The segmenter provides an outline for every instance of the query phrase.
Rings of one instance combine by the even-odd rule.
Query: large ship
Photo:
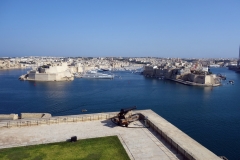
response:
[[[81,77],[81,78],[96,79],[113,79],[114,77],[114,75],[108,74],[99,73],[96,71],[90,71],[86,73],[85,73],[79,77]]]

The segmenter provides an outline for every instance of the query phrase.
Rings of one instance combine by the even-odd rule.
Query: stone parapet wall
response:
[[[21,118],[22,119],[37,118],[51,118],[52,117],[51,114],[47,113],[21,113],[20,119]]]
[[[0,120],[14,120],[18,119],[18,114],[0,114]]]
[[[177,150],[177,152],[182,154],[186,159],[191,160],[221,160],[221,158],[216,155],[206,148],[193,139],[183,132],[166,120],[151,110],[143,110],[138,112],[146,119],[148,125],[154,130],[166,141],[173,147]]]
[[[119,113],[117,112],[107,112],[109,113],[105,113],[87,114],[76,115],[62,116],[57,116],[48,118],[42,117],[40,116],[43,114],[33,113],[23,113],[23,119],[13,120],[5,121],[1,121],[0,124],[0,128],[3,127],[11,128],[12,127],[22,127],[26,126],[43,125],[48,125],[62,123],[81,122],[99,120],[104,120],[109,119],[117,115]],[[47,117],[47,114],[46,115]]]

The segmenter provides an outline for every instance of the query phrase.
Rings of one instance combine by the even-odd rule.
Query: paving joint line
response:
[[[122,137],[121,134],[116,135],[119,137],[120,137],[121,140],[119,141],[123,140],[121,141],[125,144],[122,145],[126,146],[126,147],[128,151],[127,154],[129,151],[130,155],[130,159],[136,160],[135,159],[132,153],[128,147],[126,143]]]
[[[156,138],[154,134],[153,134],[148,130],[146,129],[148,128],[142,128],[142,129],[147,136],[152,140],[155,145],[156,143],[157,147],[159,148],[167,155],[169,159],[172,159],[168,153],[169,153],[168,150],[170,149],[166,148],[163,144],[162,146],[164,147],[164,149],[160,148],[158,144],[157,145],[156,142],[150,137],[154,137],[154,139],[156,139],[159,143],[160,140]],[[174,155],[170,150],[171,153],[170,154]],[[167,150],[167,154],[166,152]],[[150,134],[147,134],[148,133]]]

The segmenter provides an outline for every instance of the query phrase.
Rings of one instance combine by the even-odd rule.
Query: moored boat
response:
[[[89,72],[88,72],[82,75],[81,78],[97,79],[113,79],[114,77],[114,75],[108,74],[99,73],[96,71],[91,71]]]

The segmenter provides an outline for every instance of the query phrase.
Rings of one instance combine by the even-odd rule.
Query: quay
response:
[[[118,126],[111,121],[112,117],[116,116],[118,112],[114,112],[90,114],[86,114],[66,116],[59,116],[39,119],[35,118],[14,120],[4,120],[0,121],[0,148],[8,148],[20,146],[24,146],[42,144],[66,141],[73,136],[77,136],[78,139],[84,139],[117,135],[129,156],[133,160],[153,159],[170,160],[186,159],[193,160],[220,160],[222,159],[183,132],[163,118],[151,110],[138,110],[133,112],[140,114],[140,120],[133,122],[127,127]]]
[[[222,85],[220,83],[216,84],[203,84],[187,81],[186,81],[179,79],[172,79],[168,78],[168,80],[169,80],[180,83],[185,85],[194,86],[209,87],[213,87]]]

